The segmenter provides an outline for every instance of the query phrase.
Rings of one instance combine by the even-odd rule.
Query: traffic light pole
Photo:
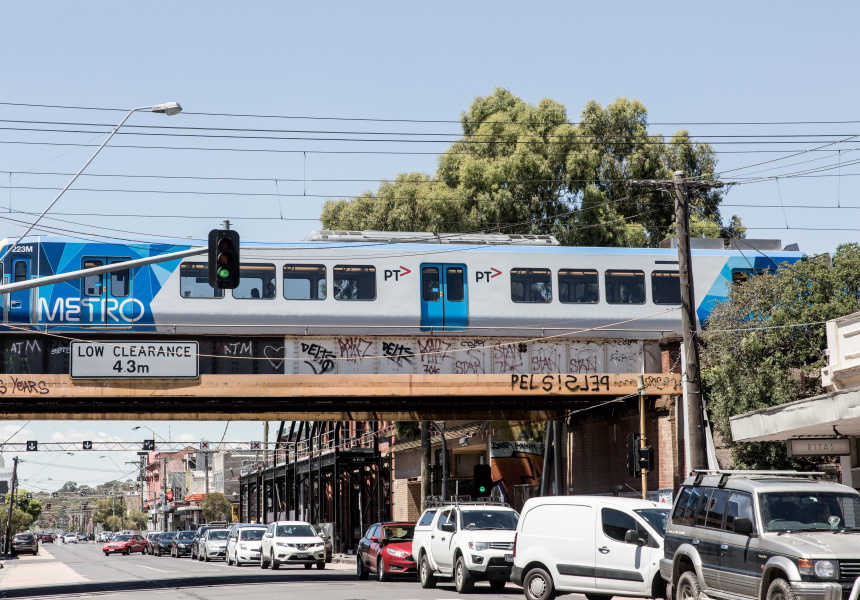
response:
[[[640,434],[640,457],[645,454],[647,446],[646,440],[645,417],[644,375],[637,375],[639,402]],[[641,465],[641,459],[639,460],[640,468],[642,495],[643,500],[647,500],[647,476],[648,472],[646,468]]]
[[[12,514],[14,503],[15,488],[17,484],[17,473],[18,457],[14,457],[13,471],[11,483],[10,494],[6,532],[4,543],[4,554],[8,555],[11,548],[11,528]]]

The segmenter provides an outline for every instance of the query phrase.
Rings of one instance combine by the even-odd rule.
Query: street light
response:
[[[166,440],[160,435],[154,431],[154,430],[147,426],[136,426],[131,428],[134,431],[141,429],[141,427],[148,429],[154,435],[159,437],[162,441],[170,443]]]
[[[155,105],[133,108],[128,112],[122,120],[110,133],[104,141],[82,167],[37,218],[15,242],[9,245],[7,249],[0,258],[0,263],[7,256],[36,225],[41,219],[54,205],[79,176],[93,160],[107,143],[119,129],[134,112],[144,110],[151,110],[152,112],[165,114],[171,116],[179,113],[182,109],[178,103],[174,102],[169,102]]]

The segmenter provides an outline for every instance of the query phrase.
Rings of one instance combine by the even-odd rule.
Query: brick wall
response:
[[[399,521],[417,522],[420,515],[420,481],[416,482],[410,482],[404,479],[396,479],[394,483],[394,493],[397,500],[394,506],[393,519]]]

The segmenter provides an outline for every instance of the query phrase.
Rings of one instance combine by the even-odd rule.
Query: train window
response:
[[[681,304],[681,295],[679,271],[654,271],[651,273],[652,293],[652,300],[654,304]]]
[[[110,274],[110,295],[114,297],[127,297],[129,294],[129,281],[130,273],[129,268],[121,271],[115,271]],[[124,261],[115,261],[111,263],[114,264]]]
[[[27,266],[26,261],[22,260],[15,263],[14,272],[14,282],[19,282],[26,281],[27,277]]]
[[[103,290],[104,274],[99,274],[84,277],[84,295],[90,297],[101,297]],[[99,267],[103,266],[103,261],[97,260],[86,260],[83,265],[84,269]],[[16,267],[16,281],[18,276],[17,271],[17,264]]]
[[[237,299],[271,299],[275,298],[276,292],[276,270],[274,264],[256,263],[240,263],[240,277],[239,286],[233,290],[233,297]]]
[[[464,270],[462,267],[448,267],[446,270],[446,297],[448,302],[460,302],[464,300],[465,291]]]
[[[635,271],[607,270],[605,274],[606,298],[608,303],[617,304],[645,304],[645,279],[643,271]]]
[[[559,291],[560,302],[565,303],[597,303],[599,300],[599,285],[598,272],[595,270],[590,270],[560,269],[558,273]]]
[[[183,263],[180,267],[180,295],[184,298],[222,298],[225,290],[212,288],[209,284],[208,275],[208,263]]]
[[[322,265],[303,265],[289,264],[283,266],[284,294],[285,299],[306,300],[324,300],[327,294],[326,283],[326,267]]]
[[[551,273],[549,269],[538,269],[516,268],[511,270],[511,298],[513,302],[524,303],[547,303],[552,301],[552,292]]]
[[[439,268],[437,267],[424,267],[422,270],[422,275],[423,287],[422,296],[424,301],[432,302],[440,300],[441,294]]]
[[[336,300],[376,300],[376,269],[372,266],[336,265],[333,269],[333,278],[334,296]]]

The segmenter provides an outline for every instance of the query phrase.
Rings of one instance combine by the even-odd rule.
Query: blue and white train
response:
[[[668,248],[643,249],[562,247],[550,236],[466,235],[441,238],[430,234],[320,231],[297,243],[242,243],[241,285],[235,290],[216,290],[208,285],[206,255],[142,266],[1,295],[3,321],[14,330],[188,334],[297,335],[339,335],[348,333],[422,335],[453,332],[460,336],[519,336],[566,334],[582,337],[657,339],[680,328],[680,290],[676,249]],[[150,241],[111,243],[67,237],[30,237],[16,244],[0,266],[4,284],[188,249],[203,242]],[[714,304],[725,298],[730,282],[803,258],[802,252],[781,250],[777,247],[766,250],[694,249],[692,255],[698,320],[705,322]],[[10,241],[0,242],[4,253]]]

